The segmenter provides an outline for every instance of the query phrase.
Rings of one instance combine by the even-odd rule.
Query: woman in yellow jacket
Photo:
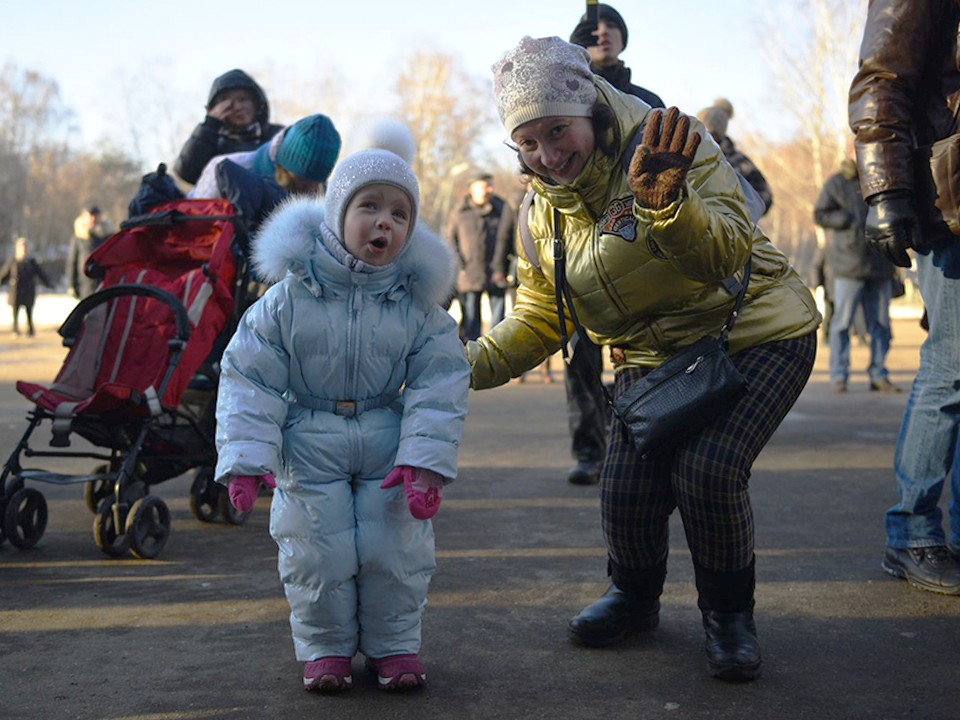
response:
[[[706,333],[719,333],[736,300],[723,281],[741,273],[749,257],[752,267],[745,299],[729,340],[734,363],[747,380],[749,391],[714,421],[666,451],[641,457],[619,422],[612,425],[600,485],[603,529],[608,548],[611,588],[570,622],[571,639],[586,646],[605,646],[659,624],[659,600],[666,573],[669,515],[678,506],[694,562],[710,674],[729,681],[757,678],[761,660],[754,621],[754,527],[748,489],[751,465],[804,388],[813,366],[819,317],[813,298],[783,254],[775,248],[750,219],[737,176],[699,121],[672,108],[664,113],[620,92],[590,72],[587,51],[556,38],[525,38],[493,67],[497,109],[536,194],[526,217],[537,258],[520,258],[517,302],[511,315],[485,336],[466,345],[475,390],[500,385],[530,369],[560,348],[561,335],[555,299],[553,245],[555,218],[565,249],[566,279],[577,315],[591,341],[610,347],[618,395],[653,368]]]

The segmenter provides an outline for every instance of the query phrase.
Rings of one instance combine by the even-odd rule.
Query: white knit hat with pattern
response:
[[[370,149],[355,153],[339,163],[334,170],[330,178],[324,204],[324,221],[342,243],[344,218],[350,199],[362,188],[370,184],[382,183],[395,186],[405,192],[409,196],[411,203],[411,215],[409,223],[408,238],[416,224],[420,197],[418,181],[409,165],[395,153],[381,149]]]
[[[494,77],[494,93],[500,118],[508,134],[522,124],[545,117],[556,116],[590,117],[597,97],[588,50],[554,36],[536,39],[525,36],[515,48],[504,53],[499,62],[492,66]]]

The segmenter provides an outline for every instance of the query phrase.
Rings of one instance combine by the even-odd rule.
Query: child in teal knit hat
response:
[[[216,181],[216,168],[225,158],[261,176],[274,179],[282,187],[291,193],[305,195],[314,194],[323,187],[338,157],[342,140],[331,120],[325,115],[317,114],[302,119],[284,129],[269,142],[252,151],[225,155],[215,158],[208,162],[190,196],[194,198],[215,198],[221,196]]]

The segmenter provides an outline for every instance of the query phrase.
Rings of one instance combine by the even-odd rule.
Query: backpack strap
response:
[[[537,272],[542,272],[534,241],[529,226],[528,217],[536,193],[531,189],[525,195],[522,201],[519,212],[519,231],[521,243],[521,248],[525,257]]]

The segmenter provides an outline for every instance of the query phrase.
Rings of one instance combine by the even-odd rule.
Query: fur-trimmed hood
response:
[[[323,200],[319,198],[291,197],[278,207],[265,223],[253,241],[252,260],[259,277],[267,282],[276,283],[291,273],[319,295],[325,283],[334,282],[344,272],[353,272],[325,246],[321,227],[324,219]],[[419,222],[407,240],[408,246],[390,265],[384,267],[384,275],[394,278],[394,285],[405,285],[416,299],[432,304],[444,302],[452,293],[456,266],[453,253],[449,245]]]

